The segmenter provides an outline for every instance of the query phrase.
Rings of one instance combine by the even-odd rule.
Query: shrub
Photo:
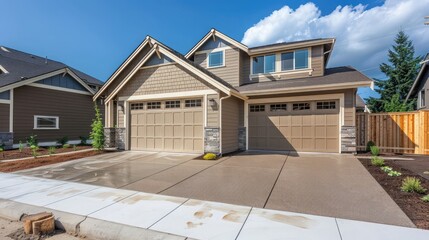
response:
[[[81,143],[80,141],[80,145],[87,145],[88,143],[87,144],[88,138],[88,137],[83,136],[79,136]]]
[[[73,151],[76,151],[77,149],[76,145],[74,143],[73,147]]]
[[[19,152],[22,152],[24,148],[24,146],[22,142],[23,141],[19,141]]]
[[[420,193],[422,194],[426,192],[426,189],[422,187],[420,180],[414,177],[406,177],[403,181],[402,183],[401,190],[405,192],[413,192]]]
[[[55,154],[56,151],[56,147],[54,146],[50,146],[48,149],[49,156],[50,155]]]
[[[371,151],[371,147],[376,145],[375,144],[373,141],[368,141],[366,147],[366,151],[369,152]]]
[[[213,153],[206,153],[203,157],[204,160],[215,160],[217,157],[217,155]]]
[[[0,145],[0,153],[2,153],[2,157],[4,157],[4,152],[5,148],[4,150],[4,145]]]
[[[65,144],[61,146],[64,148],[70,148],[72,146],[69,144]]]
[[[397,171],[389,171],[388,174],[388,176],[395,177],[400,176],[403,174]]]
[[[33,146],[38,146],[38,142],[37,135],[32,135],[27,138],[27,143],[30,147]]]
[[[373,156],[371,160],[371,164],[375,166],[382,167],[380,166],[384,166],[384,160],[382,158],[375,156]]]
[[[421,199],[425,202],[429,202],[429,194],[427,195],[422,197]]]
[[[99,150],[103,150],[105,141],[104,134],[104,130],[102,118],[98,107],[95,103],[94,109],[95,107],[95,118],[91,124],[92,130],[90,134],[90,138],[92,139],[92,145],[95,149]]]
[[[66,136],[63,137],[57,140],[57,144],[61,145],[59,146],[65,146],[63,145],[67,144],[68,140],[68,137]]]
[[[380,150],[377,146],[371,146],[370,148],[372,156],[379,156]]]
[[[393,169],[391,167],[387,166],[384,166],[380,168],[381,170],[387,173],[391,172]]]
[[[37,152],[39,149],[38,145],[30,145],[31,153],[32,151],[32,156],[35,158],[37,158],[37,154],[38,156]]]

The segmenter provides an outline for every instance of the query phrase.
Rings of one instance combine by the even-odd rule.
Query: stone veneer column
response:
[[[238,132],[239,150],[246,150],[246,127],[239,127]]]
[[[4,144],[5,149],[11,149],[13,146],[13,133],[11,132],[0,132],[0,146],[3,146]]]
[[[115,136],[116,134],[115,128],[104,128],[105,142],[104,147],[107,148],[112,148],[116,146],[115,142],[116,138]]]
[[[120,150],[125,150],[125,145],[126,133],[126,129],[124,128],[116,128],[115,131],[115,142],[116,147]]]
[[[204,152],[207,153],[212,153],[219,154],[220,152],[220,128],[211,128],[207,127],[205,128],[204,141]]]
[[[341,152],[344,153],[356,153],[356,127],[354,126],[342,126],[341,129]]]

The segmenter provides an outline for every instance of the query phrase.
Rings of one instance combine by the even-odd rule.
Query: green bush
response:
[[[380,150],[377,146],[371,146],[370,149],[372,156],[379,156]]]
[[[48,149],[49,156],[50,155],[55,154],[56,151],[56,147],[54,146],[50,146]]]
[[[422,197],[421,199],[425,202],[429,202],[429,194],[427,195]]]
[[[393,168],[392,168],[388,166],[384,166],[380,168],[383,172],[389,173],[389,172],[393,171]]]
[[[72,146],[69,144],[65,144],[61,146],[64,148],[70,148]]]
[[[385,162],[384,164],[384,159],[381,158],[376,156],[373,156],[371,160],[371,164],[375,166],[382,167],[380,166],[384,166]]]
[[[376,145],[375,144],[373,141],[368,141],[366,147],[366,151],[369,152],[371,151],[371,147]]]
[[[68,137],[66,136],[63,137],[57,140],[57,144],[61,145],[59,146],[65,146],[63,145],[67,144],[68,140]]]
[[[32,151],[32,156],[35,158],[37,158],[38,154],[37,152],[39,149],[38,145],[30,145],[31,153]]]
[[[217,155],[213,153],[206,153],[203,157],[204,160],[215,160],[217,157]]]
[[[24,148],[24,143],[23,145],[22,141],[19,141],[19,152],[22,152]]]
[[[38,146],[38,142],[37,135],[32,135],[27,138],[27,143],[30,147],[33,146]]]
[[[426,189],[422,187],[420,180],[414,177],[406,177],[403,181],[402,183],[401,190],[405,192],[414,192],[422,194],[426,192]]]
[[[388,174],[388,176],[395,177],[400,176],[403,174],[397,171],[389,171]]]
[[[3,158],[4,156],[4,149],[5,151],[4,145],[0,145],[0,153],[2,153]]]
[[[104,149],[105,138],[104,133],[104,128],[102,118],[98,107],[95,103],[94,107],[95,109],[95,118],[91,124],[92,130],[90,134],[90,138],[92,139],[92,145],[95,149],[100,150]]]
[[[77,149],[76,145],[74,143],[73,147],[73,151],[76,151]]]

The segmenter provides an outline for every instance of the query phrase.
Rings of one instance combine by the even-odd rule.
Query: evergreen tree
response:
[[[381,96],[378,98],[371,97],[367,99],[367,104],[372,112],[392,112],[409,111],[413,110],[416,103],[416,99],[409,99],[406,103],[405,100],[407,95],[418,73],[419,67],[419,62],[423,59],[419,56],[415,58],[414,54],[415,54],[413,43],[403,31],[399,31],[395,38],[395,43],[388,52],[388,60],[389,64],[383,62],[380,66],[380,70],[387,76],[387,80],[381,80],[375,79],[374,83],[376,87],[375,91]]]

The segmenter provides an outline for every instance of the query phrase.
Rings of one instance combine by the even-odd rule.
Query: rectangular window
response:
[[[265,61],[264,68],[264,73],[268,73],[275,72],[275,57],[276,59],[275,55],[269,55],[265,56],[265,58],[264,63]]]
[[[264,56],[260,56],[258,57],[254,57],[253,60],[253,64],[252,62],[253,67],[252,72],[253,74],[264,73]]]
[[[317,102],[317,108],[318,110],[323,109],[336,109],[336,102],[334,101],[326,101],[322,102]]]
[[[55,116],[36,116],[38,115],[34,116],[34,129],[59,129],[59,117]]]
[[[420,93],[420,107],[425,107],[426,103],[425,102],[425,90],[422,90]]]
[[[271,104],[270,107],[270,111],[287,111],[287,104]]]
[[[265,105],[250,105],[250,112],[264,112],[265,110]]]
[[[166,101],[166,103],[165,107],[168,108],[180,108],[180,101]]]
[[[252,63],[253,67],[252,72],[253,74],[264,73],[269,73],[274,72],[276,71],[275,67],[276,59],[276,55],[274,54],[270,55],[267,55],[263,56],[253,57]]]
[[[209,53],[208,58],[208,67],[215,67],[224,66],[224,51],[215,51],[217,52],[213,52]]]
[[[185,100],[185,107],[200,107],[202,106],[201,101],[201,99],[191,99],[189,100]]]
[[[140,110],[144,109],[144,103],[132,103],[130,107],[132,111],[133,110]]]
[[[282,53],[281,56],[281,71],[285,71],[299,69],[304,69],[308,68],[308,60],[309,54],[308,49],[303,49],[301,50],[297,50],[292,52]]]
[[[293,111],[309,110],[310,108],[310,103],[306,102],[304,103],[294,103],[293,105],[293,109],[292,107]]]
[[[148,102],[147,105],[147,109],[161,109],[161,102]]]

